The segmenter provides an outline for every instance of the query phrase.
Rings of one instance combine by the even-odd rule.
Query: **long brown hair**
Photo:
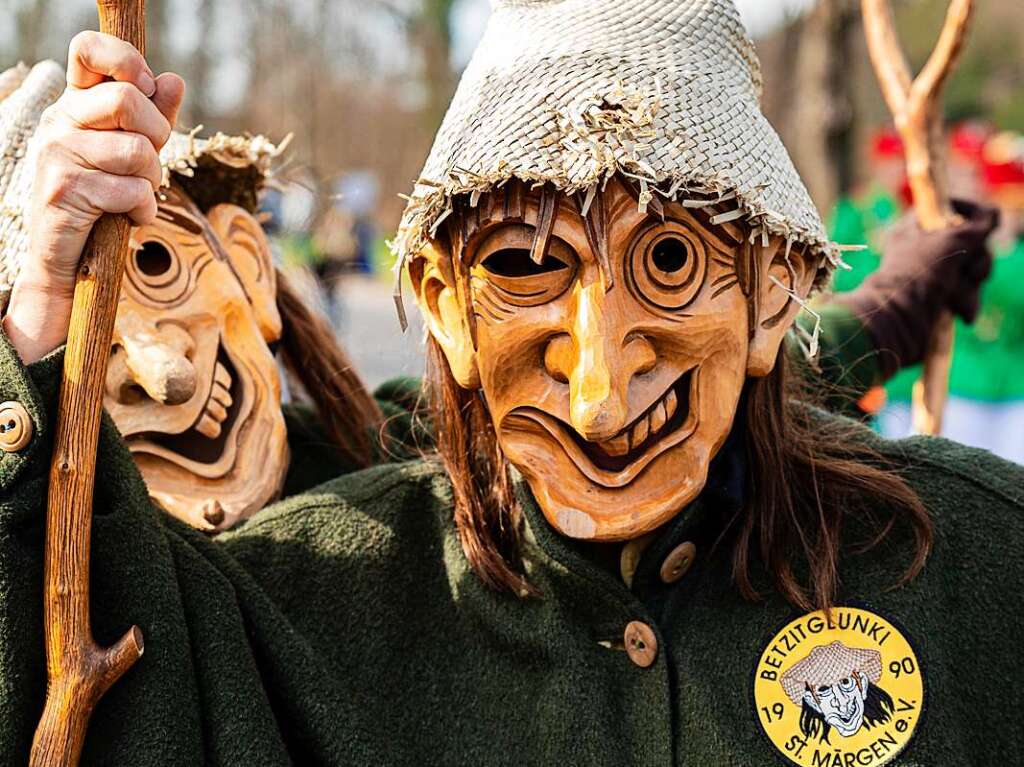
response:
[[[845,420],[813,418],[806,376],[790,374],[784,346],[770,375],[748,380],[745,399],[745,442],[748,459],[748,502],[730,525],[733,575],[740,592],[749,599],[759,598],[751,576],[751,561],[761,559],[780,595],[800,609],[829,609],[836,597],[843,522],[850,514],[871,504],[885,511],[874,536],[861,547],[864,552],[879,544],[898,523],[910,526],[914,540],[912,558],[901,583],[914,577],[923,566],[931,546],[933,532],[930,517],[911,486],[866,443],[857,425]],[[437,342],[427,338],[427,390],[438,452],[452,482],[455,505],[455,521],[468,562],[483,582],[494,589],[520,595],[535,593],[525,577],[521,549],[522,515],[512,493],[507,460],[503,457],[486,405],[480,395],[459,387]],[[457,253],[467,237],[458,207],[448,226],[454,233],[445,245]],[[756,299],[747,306],[755,313]],[[806,569],[806,580],[796,574]]]
[[[899,522],[910,526],[914,539],[912,558],[901,582],[911,579],[922,569],[933,539],[931,518],[910,486],[865,443],[858,427],[850,421],[815,418],[809,405],[791,395],[807,391],[797,376],[789,375],[785,350],[780,350],[775,369],[766,377],[749,380],[745,397],[746,449],[748,456],[748,500],[736,521],[732,547],[733,576],[741,593],[751,600],[761,597],[752,584],[751,561],[756,556],[763,562],[781,596],[800,609],[829,609],[836,595],[842,527],[847,515],[873,502],[887,511],[873,538],[861,547],[866,551],[879,544]],[[475,573],[490,587],[520,595],[534,593],[524,575],[521,552],[522,515],[511,492],[507,461],[503,458],[484,401],[476,394],[462,389],[452,376],[443,352],[433,339],[428,339],[428,382],[439,454],[452,481],[455,501],[455,520],[465,554]],[[808,574],[804,583],[796,575],[802,564]]]
[[[373,464],[376,458],[374,435],[380,431],[383,416],[376,402],[367,390],[324,318],[310,309],[279,270],[277,276],[277,305],[282,321],[280,348],[283,362],[311,399],[330,438],[343,458],[355,468],[364,468]]]

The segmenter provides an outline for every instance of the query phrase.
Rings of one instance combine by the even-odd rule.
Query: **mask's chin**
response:
[[[710,455],[703,440],[692,440],[700,425],[700,366],[687,370],[619,434],[598,444],[584,439],[568,423],[536,408],[524,407],[513,410],[501,422],[502,449],[526,478],[546,518],[558,530],[569,537],[601,541],[629,540],[663,525],[699,493],[705,482]]]

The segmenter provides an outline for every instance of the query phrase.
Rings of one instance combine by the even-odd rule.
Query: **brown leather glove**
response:
[[[849,307],[860,320],[874,342],[883,376],[887,379],[900,369],[922,362],[933,327],[943,310],[948,310],[970,323],[976,318],[979,308],[981,286],[992,269],[992,255],[985,241],[998,224],[999,212],[994,208],[958,200],[953,203],[954,210],[964,219],[958,226],[934,232],[923,232],[913,214],[905,215],[892,229],[886,239],[881,267],[866,279],[856,291],[835,297],[836,302]]]

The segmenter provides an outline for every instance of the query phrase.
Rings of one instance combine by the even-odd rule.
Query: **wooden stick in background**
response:
[[[98,439],[105,380],[115,315],[129,246],[130,223],[125,215],[105,215],[98,220],[84,249],[75,290],[66,351],[50,475],[44,568],[44,619],[48,681],[45,707],[35,734],[30,759],[30,767],[72,767],[78,763],[91,714],[100,697],[140,658],[144,647],[141,631],[134,626],[110,649],[96,646],[90,625],[89,566],[92,506]],[[144,0],[97,0],[101,30],[128,41],[144,53]]]
[[[952,0],[936,46],[923,69],[913,81],[897,36],[889,0],[861,0],[869,53],[884,96],[904,144],[909,183],[913,194],[915,211],[922,229],[933,230],[945,228],[957,220],[951,208],[946,176],[942,103],[943,90],[965,42],[973,7],[973,0]],[[922,377],[914,387],[913,420],[917,433],[936,435],[940,433],[947,394],[953,342],[953,318],[945,311],[937,322],[927,349]]]

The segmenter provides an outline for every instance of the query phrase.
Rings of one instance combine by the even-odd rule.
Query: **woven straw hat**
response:
[[[28,243],[29,230],[26,214],[32,181],[31,140],[44,110],[56,101],[65,88],[65,71],[54,61],[43,61],[30,69],[21,64],[0,74],[0,309],[5,308]],[[274,161],[286,147],[287,140],[277,147],[262,136],[229,136],[219,133],[208,139],[198,138],[193,134],[174,133],[160,153],[167,185],[174,176],[203,211],[220,202],[230,202],[255,211],[259,189],[270,175]]]
[[[677,200],[735,201],[729,219],[745,219],[756,231],[779,235],[808,246],[823,258],[819,286],[839,259],[838,249],[828,240],[821,219],[778,136],[760,111],[761,75],[755,52],[731,0],[496,0],[486,32],[464,74],[403,217],[394,246],[400,264],[420,250],[450,209],[453,195],[487,191],[514,177],[527,182],[549,182],[568,194],[590,189],[616,172],[634,178],[641,190],[641,205],[654,194]]]
[[[833,685],[845,678],[851,677],[855,672],[873,684],[877,684],[881,676],[881,656],[878,650],[851,648],[837,640],[827,645],[815,647],[804,659],[795,664],[783,675],[781,682],[787,695],[795,705],[800,705],[805,689],[814,689],[821,685]]]

